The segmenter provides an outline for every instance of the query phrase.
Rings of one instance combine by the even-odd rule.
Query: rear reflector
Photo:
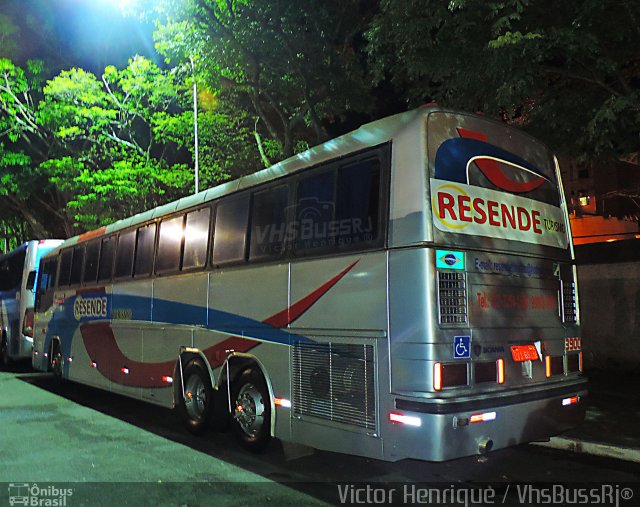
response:
[[[580,400],[579,396],[574,396],[572,397],[563,399],[562,401],[562,405],[564,406],[568,406],[579,402]]]
[[[488,413],[475,414],[471,415],[469,419],[471,423],[486,422],[495,420],[497,416],[497,412],[486,412]]]
[[[389,419],[391,422],[404,424],[417,427],[421,427],[421,421],[419,417],[408,416],[393,412],[389,413]]]

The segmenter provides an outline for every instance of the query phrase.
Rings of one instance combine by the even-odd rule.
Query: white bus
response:
[[[0,257],[0,360],[4,367],[8,367],[12,360],[31,359],[33,348],[34,288],[40,259],[47,252],[61,244],[62,240],[36,240],[27,242],[10,252]]]
[[[43,258],[39,276],[34,367],[68,379],[180,410],[190,431],[200,432],[210,423],[230,422],[241,441],[248,449],[261,450],[272,437],[317,448],[388,460],[411,458],[440,461],[549,437],[581,423],[585,410],[576,279],[567,213],[556,157],[540,142],[503,124],[472,115],[427,107],[380,120],[253,174],[73,238]]]

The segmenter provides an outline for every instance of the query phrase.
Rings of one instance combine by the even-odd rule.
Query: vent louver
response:
[[[372,430],[376,429],[376,423],[373,345],[365,345],[324,343],[297,344],[292,348],[293,382],[293,414],[303,416],[311,416]]]

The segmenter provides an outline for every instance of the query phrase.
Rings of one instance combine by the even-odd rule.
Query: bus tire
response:
[[[271,417],[271,402],[265,379],[260,370],[254,367],[249,367],[242,372],[234,384],[232,394],[232,420],[233,430],[243,447],[252,452],[262,452],[271,439],[270,429]]]
[[[213,410],[214,400],[214,394],[208,371],[206,367],[200,359],[193,359],[186,366],[183,371],[184,379],[184,393],[179,392],[179,410],[184,424],[187,430],[193,434],[202,434],[208,427]]]
[[[58,382],[62,382],[63,378],[63,374],[64,360],[61,349],[60,343],[56,339],[52,344],[51,350],[50,361],[50,369],[53,373],[54,377]]]
[[[7,370],[10,368],[12,362],[9,353],[7,338],[6,334],[3,330],[2,337],[0,341],[0,360],[2,369]]]

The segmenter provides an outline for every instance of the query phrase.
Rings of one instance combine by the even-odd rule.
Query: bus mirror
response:
[[[36,280],[36,276],[37,274],[35,270],[29,272],[26,284],[26,289],[32,291],[34,291],[35,284]]]

